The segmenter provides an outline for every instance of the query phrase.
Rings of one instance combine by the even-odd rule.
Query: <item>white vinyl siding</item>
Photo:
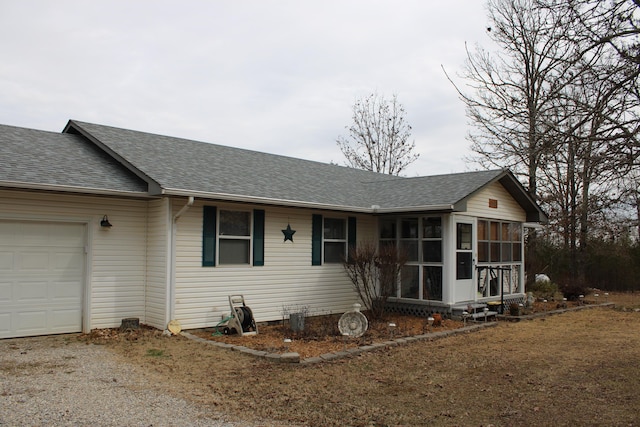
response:
[[[119,326],[122,318],[136,317],[145,322],[146,243],[147,225],[147,201],[74,195],[12,191],[0,191],[0,218],[11,220],[29,220],[87,224],[87,262],[85,288],[83,330]],[[103,215],[107,215],[113,227],[104,229],[99,225]]]
[[[497,219],[509,221],[526,222],[526,213],[501,184],[497,183],[493,183],[472,196],[467,204],[467,212],[464,214],[482,218]],[[489,208],[489,199],[496,200],[498,204],[498,208]]]
[[[170,263],[168,258],[170,243],[170,227],[171,215],[169,211],[169,199],[148,201],[148,220],[146,286],[145,299],[145,324],[164,330],[168,322],[168,285],[170,270]]]
[[[341,264],[311,266],[312,213],[331,216],[331,212],[317,212],[309,210],[289,209],[274,207],[255,207],[265,210],[265,238],[264,266],[239,265],[218,265],[214,267],[202,267],[202,202],[197,202],[180,218],[176,242],[176,296],[175,317],[185,329],[214,326],[229,312],[228,295],[242,294],[258,322],[282,319],[284,309],[293,306],[308,306],[310,313],[338,313],[348,310],[357,299]],[[375,231],[366,229],[376,223],[363,217],[357,217],[358,241],[362,237],[375,235]],[[292,241],[285,241],[282,231],[289,225],[296,231]],[[215,204],[218,210],[237,209],[243,205]]]

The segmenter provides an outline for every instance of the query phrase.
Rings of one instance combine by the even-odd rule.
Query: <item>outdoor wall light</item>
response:
[[[105,228],[109,228],[113,226],[112,225],[109,221],[107,215],[104,215],[101,221],[100,222],[100,226]]]

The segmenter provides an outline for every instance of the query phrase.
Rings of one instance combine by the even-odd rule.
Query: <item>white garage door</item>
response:
[[[0,220],[0,338],[30,336],[57,333],[80,332],[82,328],[82,310],[85,257],[84,251],[85,239],[85,224],[57,223]]]

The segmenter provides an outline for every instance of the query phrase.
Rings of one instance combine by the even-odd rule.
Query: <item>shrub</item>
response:
[[[527,285],[527,292],[532,292],[535,297],[550,300],[554,300],[556,293],[558,293],[559,289],[557,284],[550,281],[535,281]]]
[[[589,288],[583,284],[575,283],[569,283],[571,284],[566,284],[561,287],[561,291],[563,295],[567,300],[571,301],[575,301],[579,299],[580,295],[586,296],[589,292]]]
[[[350,250],[348,259],[343,262],[344,268],[355,290],[365,307],[369,312],[373,321],[382,318],[388,297],[395,293],[398,279],[401,270],[408,258],[394,245],[385,245],[378,250],[374,242],[364,242]]]

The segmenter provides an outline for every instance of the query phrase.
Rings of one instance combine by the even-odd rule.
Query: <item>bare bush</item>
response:
[[[349,257],[343,264],[345,270],[364,306],[370,313],[373,320],[380,319],[384,313],[388,297],[395,294],[401,269],[407,261],[407,256],[394,245],[385,245],[378,249],[375,242],[365,242],[350,251]]]

